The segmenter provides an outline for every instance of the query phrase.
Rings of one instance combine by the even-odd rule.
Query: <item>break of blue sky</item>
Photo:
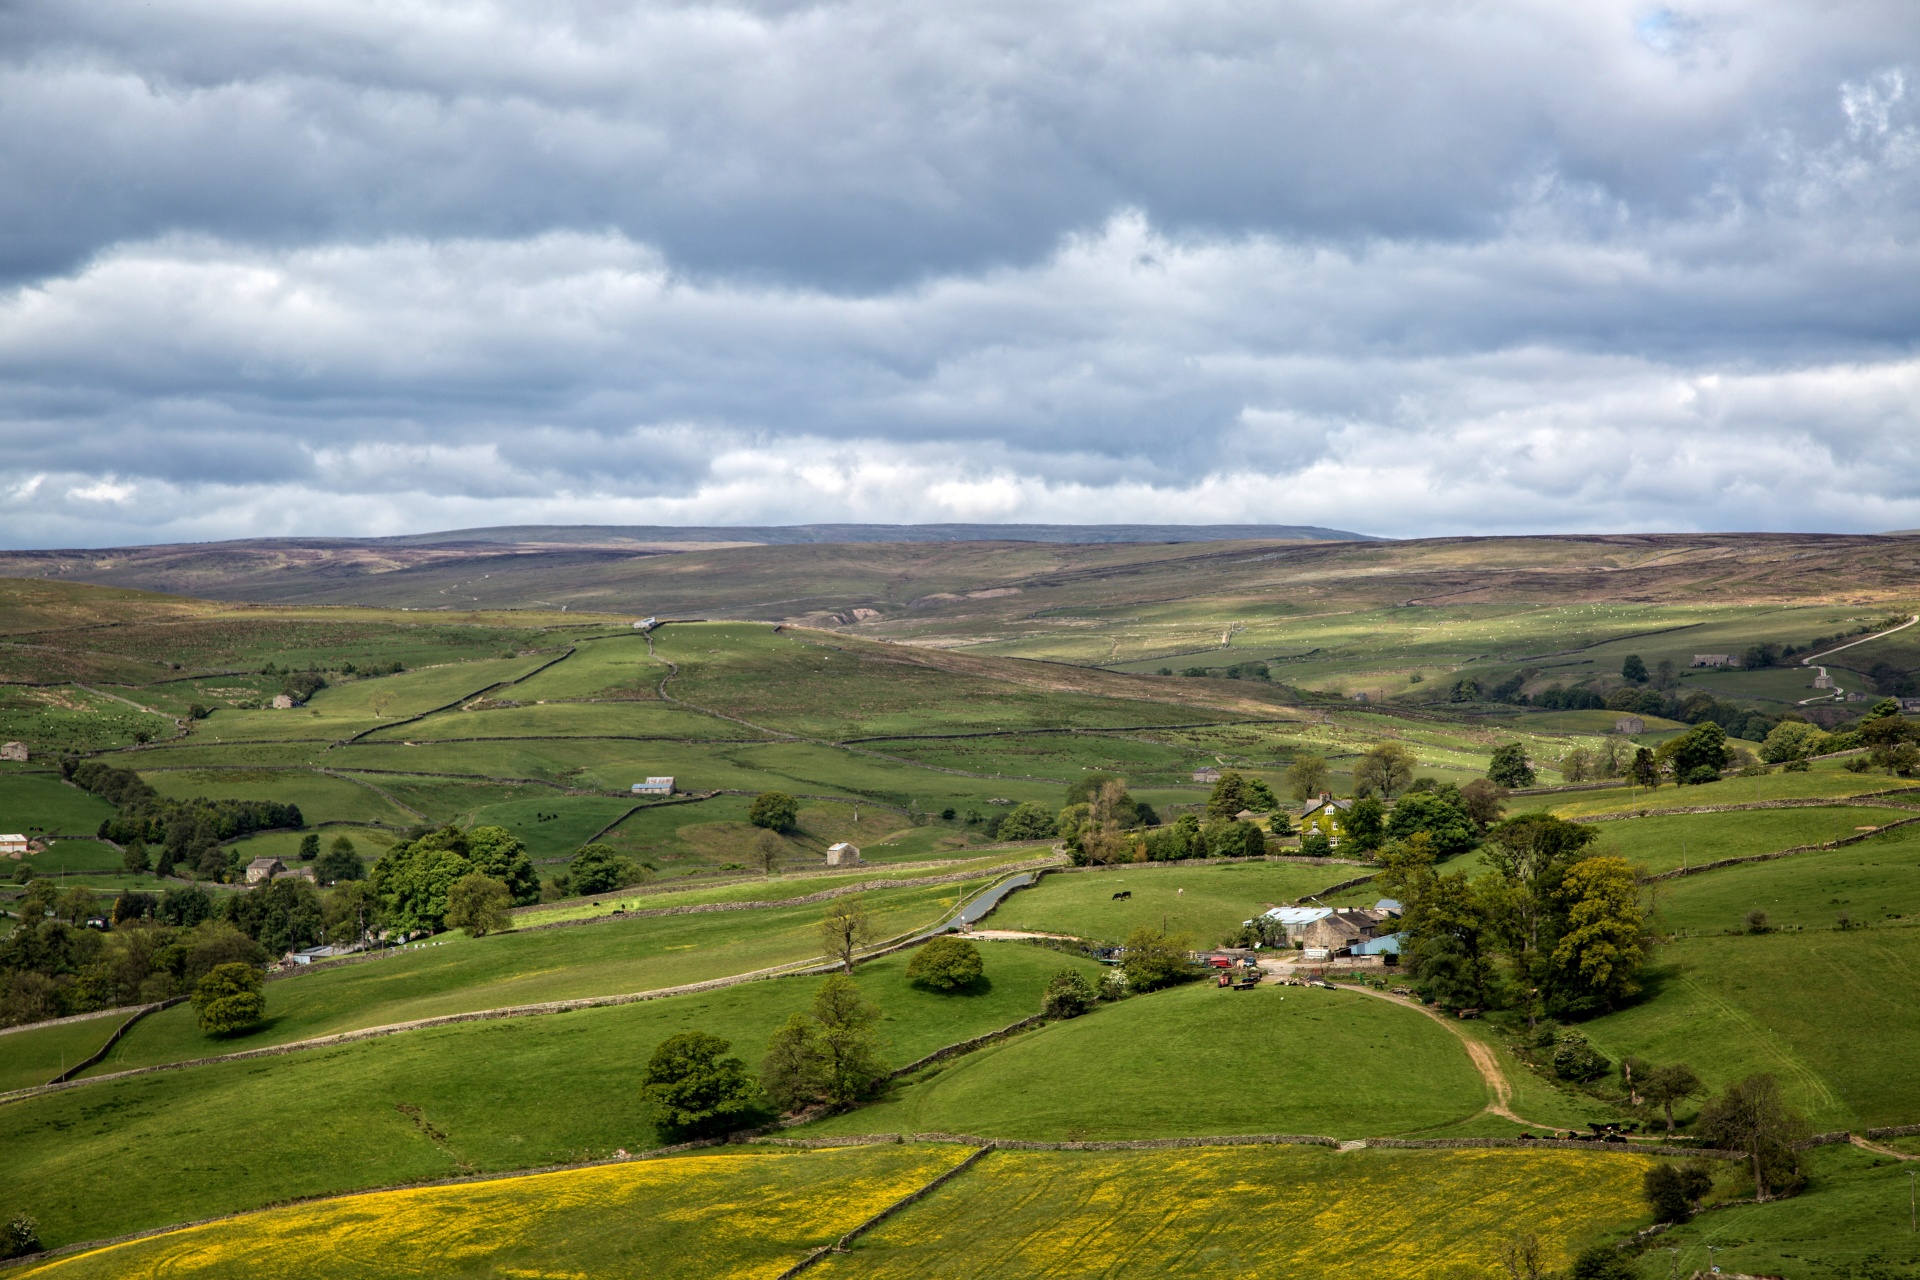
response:
[[[956,0],[952,3],[330,3],[163,0],[134,8],[16,0],[0,22],[0,543],[43,547],[287,533],[380,533],[520,522],[1084,521],[1313,523],[1397,535],[1561,529],[1873,529],[1920,526],[1920,9],[1910,3],[1504,4]]]

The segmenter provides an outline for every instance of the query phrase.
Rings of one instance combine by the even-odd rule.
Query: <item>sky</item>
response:
[[[1659,5],[1597,1],[986,0],[703,3],[160,0],[134,7],[12,0],[0,8],[0,545],[98,546],[278,535],[378,535],[512,523],[1119,522],[1316,524],[1392,536],[1634,530],[1882,530],[1920,526],[1920,11],[1910,0]]]

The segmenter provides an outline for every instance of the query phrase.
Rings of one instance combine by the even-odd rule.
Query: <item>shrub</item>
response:
[[[198,1014],[199,1029],[210,1034],[224,1034],[255,1025],[265,1018],[265,1003],[260,972],[249,964],[231,962],[215,965],[197,984],[191,1001]]]
[[[1016,806],[1000,820],[996,838],[1009,841],[1049,839],[1056,835],[1058,829],[1053,815],[1045,806],[1029,800]]]
[[[914,984],[950,993],[977,983],[983,976],[984,966],[979,950],[972,942],[952,935],[943,935],[930,940],[919,949],[907,966],[906,975]]]
[[[1552,1060],[1556,1074],[1564,1079],[1580,1082],[1591,1081],[1607,1074],[1611,1068],[1611,1063],[1590,1045],[1584,1037],[1572,1032],[1561,1037],[1554,1051]]]
[[[642,882],[647,876],[647,870],[634,860],[601,843],[585,845],[569,864],[568,875],[574,893],[582,895],[598,894]]]
[[[1770,931],[1769,914],[1764,910],[1756,908],[1748,911],[1745,916],[1744,921],[1747,932],[1754,934],[1766,933]]]
[[[1328,837],[1317,829],[1307,832],[1302,838],[1300,851],[1301,855],[1309,857],[1331,857],[1333,851]]]
[[[25,1214],[18,1214],[0,1228],[0,1259],[9,1259],[23,1257],[41,1251],[42,1246],[37,1233],[37,1220]]]
[[[1137,929],[1128,937],[1120,967],[1131,991],[1146,992],[1176,983],[1198,975],[1195,967],[1187,957],[1187,940],[1183,937],[1171,935],[1144,926]]]
[[[1636,1280],[1636,1272],[1629,1259],[1611,1245],[1600,1244],[1589,1247],[1577,1256],[1569,1274],[1572,1280]]]
[[[1070,1018],[1079,1016],[1090,1010],[1098,999],[1097,993],[1080,972],[1073,969],[1066,969],[1056,973],[1049,981],[1043,994],[1042,1013],[1049,1018]]]

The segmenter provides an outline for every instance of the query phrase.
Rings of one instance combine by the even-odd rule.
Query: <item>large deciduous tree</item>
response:
[[[223,963],[213,967],[195,986],[192,1003],[197,1012],[199,1029],[210,1034],[225,1034],[255,1025],[264,1019],[266,1006],[261,975],[258,969],[246,963]]]
[[[778,791],[770,791],[759,794],[752,803],[749,810],[749,820],[752,825],[778,832],[786,832],[795,828],[798,816],[798,804],[792,796]]]
[[[1696,1135],[1712,1146],[1743,1152],[1748,1158],[1758,1200],[1765,1201],[1798,1188],[1802,1180],[1795,1145],[1808,1135],[1807,1121],[1788,1106],[1774,1076],[1758,1073],[1728,1087],[1726,1091],[1703,1106],[1695,1127]]]
[[[729,1054],[730,1042],[703,1031],[686,1031],[671,1036],[656,1048],[641,1076],[641,1093],[651,1105],[656,1126],[673,1140],[701,1137],[731,1130],[753,1111],[756,1085],[742,1060]]]
[[[1285,784],[1292,799],[1302,802],[1315,798],[1327,789],[1330,773],[1327,761],[1318,755],[1302,754],[1293,758],[1285,773]]]
[[[838,959],[846,975],[852,974],[854,954],[872,941],[873,927],[861,898],[856,895],[834,900],[828,907],[819,927],[825,954]]]
[[[1636,978],[1644,959],[1644,922],[1635,875],[1625,860],[1617,857],[1594,857],[1577,862],[1567,869],[1552,892],[1562,917],[1551,960],[1560,1008],[1571,1013],[1612,1007],[1639,990]]]
[[[1390,741],[1375,745],[1362,754],[1351,772],[1356,793],[1376,792],[1388,798],[1405,789],[1412,780],[1415,760],[1410,750],[1399,742]]]
[[[1519,741],[1498,746],[1492,754],[1486,776],[1491,782],[1508,789],[1531,787],[1535,781],[1535,773],[1527,758],[1524,746]]]

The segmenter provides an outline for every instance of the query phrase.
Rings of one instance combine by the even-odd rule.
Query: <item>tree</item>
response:
[[[505,883],[513,905],[524,905],[539,901],[539,880],[524,845],[506,829],[488,825],[465,830],[449,826],[393,847],[375,863],[370,881],[388,926],[405,933],[434,932],[443,927],[452,884],[476,871]]]
[[[760,868],[766,876],[770,877],[778,871],[782,863],[785,850],[778,836],[770,830],[760,830],[755,836],[752,846],[752,857],[754,864]]]
[[[1649,1205],[1656,1223],[1685,1223],[1692,1217],[1692,1204],[1687,1192],[1686,1180],[1674,1161],[1663,1160],[1648,1169],[1643,1177],[1643,1194]]]
[[[1635,752],[1633,760],[1629,768],[1629,778],[1636,785],[1656,789],[1661,781],[1658,763],[1652,750],[1641,746]]]
[[[1060,822],[1061,834],[1067,838],[1068,849],[1079,865],[1104,865],[1131,857],[1130,843],[1122,832],[1138,823],[1138,807],[1119,781],[1110,781],[1103,784],[1082,809],[1078,804],[1062,810]]]
[[[1402,743],[1390,741],[1369,748],[1354,765],[1352,776],[1356,794],[1376,791],[1389,798],[1406,787],[1411,782],[1415,758]]]
[[[656,1125],[675,1140],[728,1131],[752,1111],[756,1085],[741,1058],[729,1056],[730,1042],[702,1031],[686,1031],[671,1036],[656,1048],[641,1076],[641,1094],[652,1106]]]
[[[1787,719],[1775,725],[1764,740],[1760,750],[1760,758],[1767,763],[1783,763],[1807,758],[1821,753],[1825,741],[1829,736],[1817,726],[1802,720]]]
[[[192,998],[200,1030],[210,1034],[224,1034],[255,1025],[265,1018],[265,1004],[260,971],[246,963],[222,963],[213,967],[196,984]]]
[[[1206,807],[1206,816],[1231,818],[1249,807],[1248,785],[1245,777],[1237,771],[1228,771],[1216,782],[1209,796]]]
[[[1682,783],[1715,782],[1731,758],[1725,730],[1716,722],[1708,720],[1700,723],[1686,733],[1663,744],[1656,753],[1656,759],[1670,760],[1675,778]]]
[[[798,816],[798,804],[792,796],[776,791],[768,791],[757,796],[749,808],[749,821],[755,826],[782,833],[795,829]]]
[[[144,873],[150,869],[150,859],[145,843],[136,838],[128,842],[122,854],[123,869],[131,873]]]
[[[1506,789],[1485,778],[1471,780],[1461,788],[1462,806],[1468,817],[1481,832],[1503,817],[1505,801],[1508,795]]]
[[[315,866],[316,879],[327,884],[352,881],[362,881],[365,877],[365,869],[349,836],[341,835],[334,840],[326,853],[317,860]]]
[[[1647,1074],[1641,1088],[1647,1102],[1663,1108],[1669,1136],[1675,1130],[1673,1107],[1675,1103],[1698,1095],[1703,1089],[1702,1083],[1691,1067],[1684,1063],[1675,1063],[1655,1068]]]
[[[506,883],[475,870],[462,877],[450,887],[445,922],[449,928],[463,928],[469,937],[476,938],[507,928],[511,919],[507,911],[511,900]]]
[[[880,1010],[867,1000],[850,977],[838,974],[828,977],[816,993],[810,1012],[793,1015],[771,1041],[761,1074],[763,1088],[786,1111],[815,1102],[843,1106],[869,1094],[886,1078],[886,1068],[880,1063],[872,1029],[880,1016]]]
[[[1589,1247],[1577,1255],[1569,1273],[1570,1280],[1636,1280],[1636,1272],[1630,1261],[1611,1245],[1601,1244]]]
[[[1065,805],[1088,804],[1109,784],[1121,784],[1124,788],[1124,780],[1117,774],[1099,771],[1090,771],[1072,783],[1068,788],[1065,799]]]
[[[1559,768],[1564,780],[1569,783],[1579,783],[1587,780],[1593,769],[1593,756],[1586,748],[1576,746],[1565,753],[1560,760]]]
[[[1517,976],[1532,989],[1547,977],[1543,969],[1543,942],[1550,945],[1557,890],[1562,876],[1599,834],[1594,828],[1545,814],[1530,813],[1507,819],[1489,829],[1482,856],[1498,878],[1500,891],[1493,914]],[[1531,999],[1528,1006],[1529,1026],[1534,1025],[1538,1011]]]
[[[1535,774],[1527,759],[1524,746],[1519,741],[1498,746],[1492,754],[1486,776],[1491,782],[1509,789],[1529,787],[1535,783]]]
[[[1529,1234],[1514,1237],[1503,1247],[1502,1262],[1512,1280],[1541,1280],[1545,1269],[1544,1249],[1537,1236]]]
[[[971,942],[948,933],[930,940],[918,949],[907,967],[906,974],[910,982],[944,992],[952,992],[977,984],[984,975],[984,964],[978,948]]]
[[[607,892],[643,881],[647,875],[646,870],[631,858],[602,843],[591,843],[582,847],[569,864],[568,873],[573,892],[582,895],[593,895]]]
[[[1302,802],[1315,798],[1328,788],[1329,766],[1325,759],[1316,755],[1307,754],[1294,757],[1285,773],[1285,784],[1292,799]]]
[[[999,838],[1008,841],[1051,839],[1057,834],[1057,826],[1053,815],[1040,802],[1028,801],[1015,806],[1002,821],[999,830]]]
[[[348,881],[343,883],[328,896],[323,906],[322,923],[325,938],[329,943],[354,945],[364,941],[373,927],[378,923],[378,905],[364,881]]]
[[[1563,1007],[1573,1010],[1612,1007],[1639,990],[1636,977],[1644,958],[1643,923],[1636,878],[1629,864],[1620,857],[1592,857],[1573,864],[1555,887],[1555,895],[1564,915],[1564,928],[1551,955]]]
[[[1076,969],[1064,969],[1055,974],[1048,982],[1043,995],[1042,1012],[1046,1017],[1066,1019],[1079,1016],[1092,1008],[1097,1000],[1097,993],[1083,975]]]
[[[320,855],[320,836],[316,833],[310,832],[303,836],[298,847],[298,857],[301,861],[312,862]]]
[[[1127,939],[1120,967],[1131,990],[1143,992],[1173,984],[1195,974],[1187,955],[1188,939],[1183,936],[1170,935],[1143,925],[1134,930]]]
[[[1787,1106],[1774,1076],[1758,1073],[1739,1082],[1703,1106],[1694,1130],[1706,1144],[1747,1154],[1759,1201],[1772,1199],[1775,1193],[1796,1190],[1801,1182],[1795,1144],[1808,1136],[1807,1121]]]
[[[1638,654],[1626,656],[1623,662],[1621,672],[1623,679],[1636,684],[1646,684],[1649,680],[1649,672],[1642,658]]]
[[[1346,840],[1354,849],[1363,853],[1370,853],[1380,848],[1386,833],[1386,809],[1376,797],[1368,795],[1356,800],[1348,812],[1344,826]]]
[[[845,975],[852,975],[853,955],[872,941],[873,927],[860,897],[856,895],[834,900],[828,907],[820,926],[824,950],[827,955],[839,958]]]
[[[1464,812],[1449,801],[1445,795],[1433,792],[1415,792],[1406,795],[1395,805],[1386,822],[1386,834],[1390,839],[1405,840],[1417,833],[1426,833],[1437,857],[1446,858],[1473,848],[1479,841],[1478,833]]]

